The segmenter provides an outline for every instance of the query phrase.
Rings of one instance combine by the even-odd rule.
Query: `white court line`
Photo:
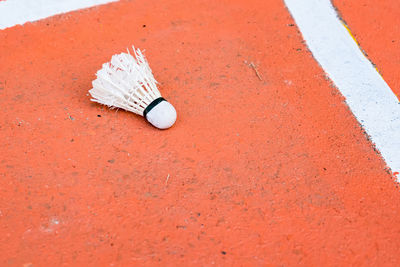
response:
[[[116,0],[7,0],[5,1],[0,1],[0,30],[11,27],[16,25],[34,21],[49,17],[55,15],[93,6],[118,1]]]
[[[365,56],[342,23],[329,0],[284,0],[290,12],[298,26],[312,54],[332,80],[346,99],[348,105],[355,116],[371,138],[380,152],[393,173],[400,171],[400,103],[394,93]]]

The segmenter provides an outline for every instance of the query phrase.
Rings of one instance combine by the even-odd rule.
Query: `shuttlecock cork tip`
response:
[[[151,102],[146,108],[143,113],[143,115],[150,124],[159,129],[167,129],[171,127],[176,121],[177,115],[176,111],[172,104],[165,100],[164,98],[160,97]]]

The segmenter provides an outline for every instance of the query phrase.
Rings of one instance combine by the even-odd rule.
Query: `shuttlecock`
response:
[[[97,78],[92,83],[93,88],[89,92],[92,97],[92,101],[109,106],[111,108],[119,108],[127,110],[144,117],[154,126],[160,129],[166,129],[170,127],[175,123],[177,115],[174,107],[162,97],[157,87],[157,82],[154,77],[146,59],[140,50],[133,47],[133,56],[128,49],[128,53],[123,53],[112,56],[111,61],[103,64],[101,69],[96,74]]]

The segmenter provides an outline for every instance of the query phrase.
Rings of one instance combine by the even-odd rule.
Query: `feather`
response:
[[[93,88],[89,92],[93,98],[90,100],[113,108],[119,108],[127,110],[142,116],[145,108],[154,100],[162,96],[157,88],[157,82],[154,77],[147,61],[140,49],[135,49],[132,45],[133,56],[128,49],[127,53],[123,53],[112,56],[111,61],[103,64],[101,69],[96,74],[97,78],[92,83]]]

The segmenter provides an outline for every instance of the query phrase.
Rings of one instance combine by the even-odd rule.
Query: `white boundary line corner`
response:
[[[35,21],[59,14],[103,4],[117,1],[119,0],[8,0],[4,1],[0,1],[0,30],[2,30],[17,25]]]

